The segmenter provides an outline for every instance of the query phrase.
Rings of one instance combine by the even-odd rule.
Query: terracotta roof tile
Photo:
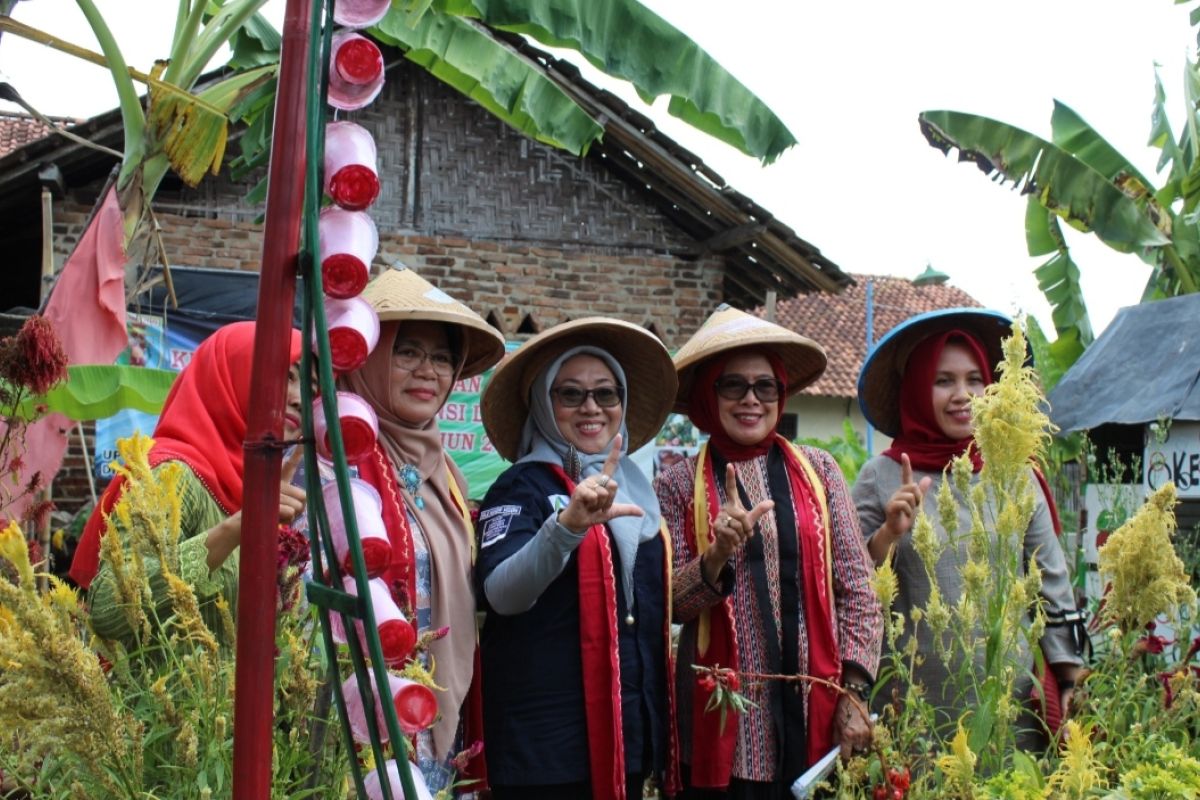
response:
[[[0,112],[0,158],[30,143],[48,135],[51,129],[44,125],[39,121],[25,114],[8,113]],[[62,126],[67,127],[64,122]]]
[[[866,352],[866,303],[868,284],[873,288],[874,320],[872,342],[901,322],[919,313],[945,308],[966,306],[981,307],[980,303],[961,289],[947,285],[914,286],[910,280],[888,276],[854,275],[856,283],[839,294],[813,293],[778,302],[775,314],[779,323],[820,343],[825,349],[829,358],[827,370],[817,382],[802,391],[804,395],[844,398],[857,397],[857,377]],[[754,312],[762,317],[766,309],[760,308]]]

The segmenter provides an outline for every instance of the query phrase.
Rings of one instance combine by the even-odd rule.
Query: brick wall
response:
[[[491,241],[473,241],[462,237],[383,233],[375,266],[376,271],[400,261],[493,321],[511,341],[523,339],[531,323],[536,331],[584,315],[615,316],[651,329],[671,348],[679,347],[722,299],[723,263],[716,257],[689,259],[651,253],[640,255],[589,252],[573,246],[546,247]],[[260,266],[261,227],[251,222],[192,218],[161,213],[159,219],[169,260],[174,264],[258,271]],[[75,512],[89,500],[86,467],[77,432],[71,435],[69,452],[52,490],[56,503],[62,511]],[[79,204],[56,213],[56,244],[61,262],[82,230],[89,208]],[[87,423],[88,451],[92,454],[94,425]]]

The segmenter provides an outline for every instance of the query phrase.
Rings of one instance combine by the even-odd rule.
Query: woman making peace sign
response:
[[[496,451],[515,462],[488,491],[479,514],[480,548],[476,572],[487,617],[481,639],[484,722],[488,775],[495,800],[639,800],[645,777],[662,775],[667,765],[670,689],[669,586],[670,556],[657,501],[648,481],[626,456],[657,433],[674,398],[675,374],[668,352],[656,338],[636,325],[605,318],[587,318],[556,326],[529,340],[500,366],[483,393],[483,421]]]
[[[693,664],[767,674],[808,675],[841,685],[866,699],[878,660],[882,623],[878,602],[869,586],[870,567],[846,486],[833,458],[819,449],[794,446],[776,432],[784,399],[816,379],[825,370],[825,352],[814,342],[776,325],[722,305],[675,355],[680,384],[677,404],[710,439],[697,455],[662,472],[654,485],[674,542],[674,621],[683,625],[678,654],[678,725],[688,798],[783,798],[794,779],[836,744],[845,754],[870,742],[870,726],[848,699],[827,686],[770,681],[744,690],[755,705],[723,724],[720,712],[705,710],[710,694],[691,668]]]

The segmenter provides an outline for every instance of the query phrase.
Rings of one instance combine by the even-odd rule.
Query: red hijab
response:
[[[945,346],[951,342],[965,346],[971,352],[986,385],[993,383],[993,376],[985,348],[974,335],[962,330],[953,329],[930,336],[918,343],[909,355],[901,382],[899,402],[900,410],[900,430],[892,446],[882,454],[900,463],[902,454],[907,454],[914,469],[939,473],[956,457],[964,453],[973,442],[973,437],[955,440],[947,437],[938,424],[933,406],[932,391],[939,361]],[[978,472],[982,467],[982,461],[977,448],[972,448],[970,454],[974,471]]]
[[[712,443],[723,456],[730,461],[744,461],[767,453],[774,442],[774,436],[768,435],[760,442],[750,445],[740,445],[730,438],[720,420],[718,405],[719,399],[714,387],[732,356],[746,351],[740,350],[723,353],[698,367],[689,395],[688,416],[698,429],[709,435]],[[778,402],[776,427],[782,417],[783,404],[787,394],[787,374],[783,362],[777,354],[765,349],[753,349],[752,353],[763,355],[768,361],[776,378],[781,384],[780,398]]]
[[[151,467],[169,461],[182,461],[197,475],[225,514],[232,514],[242,508],[243,461],[252,371],[255,322],[232,323],[219,329],[201,343],[171,388],[153,434],[154,442],[148,458]],[[119,476],[110,483],[87,522],[69,573],[80,586],[87,588],[98,572],[100,540],[105,530],[105,518],[119,499],[124,480]],[[301,335],[293,328],[289,349],[289,365],[297,362],[301,354]]]

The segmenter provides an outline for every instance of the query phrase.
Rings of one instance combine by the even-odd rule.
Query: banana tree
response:
[[[1080,231],[1093,233],[1117,252],[1132,253],[1156,267],[1146,288],[1146,295],[1194,291],[1200,271],[1200,261],[1182,260],[1180,252],[1181,237],[1194,238],[1194,223],[1185,221],[1135,167],[1070,108],[1057,101],[1052,117],[1053,142],[988,117],[949,111],[926,111],[919,116],[921,130],[930,144],[946,153],[958,148],[960,160],[973,162],[985,173],[1013,183],[1027,196],[1026,235],[1028,250],[1031,256],[1052,255],[1035,270],[1039,285],[1051,305],[1058,338],[1050,348],[1056,360],[1064,367],[1073,362],[1094,337],[1079,283],[1079,272],[1063,236],[1061,221]],[[1189,237],[1182,229],[1193,228]]]
[[[635,0],[411,0],[396,4],[371,34],[404,50],[406,56],[524,132],[581,155],[602,132],[600,125],[511,45],[489,31],[526,35],[547,46],[574,49],[601,71],[632,84],[646,104],[663,95],[669,96],[668,112],[700,130],[768,164],[796,141],[779,118],[691,39]]]

